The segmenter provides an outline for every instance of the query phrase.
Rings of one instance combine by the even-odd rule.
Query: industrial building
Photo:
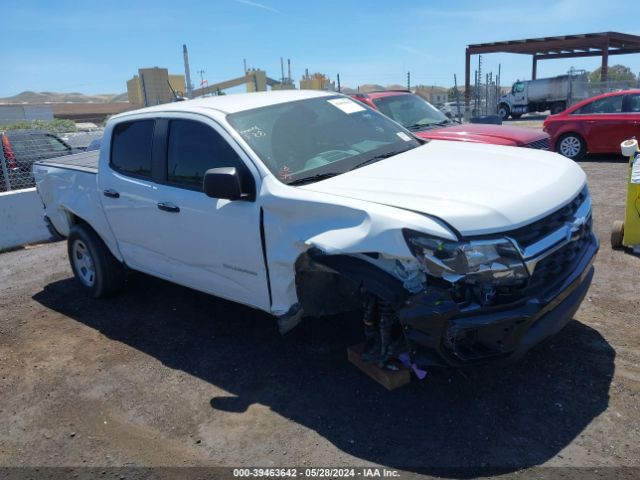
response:
[[[321,73],[315,73],[309,76],[308,69],[306,69],[305,74],[300,81],[300,90],[326,90],[335,91],[335,83],[330,81],[330,79],[325,75]]]
[[[449,90],[447,88],[436,86],[431,86],[419,85],[414,88],[414,92],[421,97],[431,103],[435,105],[439,105],[444,103],[448,101],[448,94]],[[463,94],[461,94],[462,99]]]
[[[186,95],[186,84],[184,75],[173,74],[169,74],[167,68],[152,67],[154,68],[140,68],[137,75],[127,81],[127,90],[129,102],[136,107],[140,107],[172,102],[175,98],[175,95],[182,97]]]
[[[22,121],[30,121],[37,120],[50,121],[54,119],[53,109],[51,105],[8,105],[0,105],[0,125],[4,125],[11,124]]]

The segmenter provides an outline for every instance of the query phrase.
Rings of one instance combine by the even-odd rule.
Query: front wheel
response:
[[[583,158],[586,153],[586,144],[580,135],[572,133],[564,134],[558,139],[556,150],[564,156],[574,160],[579,160]]]
[[[507,120],[510,114],[510,110],[507,104],[500,104],[498,110],[498,114],[502,119],[503,120]]]
[[[68,253],[71,267],[75,277],[85,292],[95,298],[104,297],[116,291],[122,286],[124,279],[124,267],[111,253],[96,232],[87,225],[82,224],[72,227],[68,239]]]

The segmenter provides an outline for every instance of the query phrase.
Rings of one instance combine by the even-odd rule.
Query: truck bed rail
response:
[[[82,171],[95,174],[98,172],[99,150],[93,150],[95,151],[85,152],[34,162],[34,166],[50,166]]]

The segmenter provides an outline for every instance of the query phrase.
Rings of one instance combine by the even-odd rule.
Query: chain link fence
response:
[[[102,129],[90,132],[75,132],[55,134],[44,130],[8,130],[0,132],[0,192],[34,187],[35,183],[32,172],[32,167],[34,162],[81,152],[86,150],[94,140],[99,140],[102,136]]]
[[[582,100],[605,93],[620,91],[637,88],[640,88],[640,82],[636,80],[629,80],[625,81],[586,82],[582,85],[578,84],[573,88],[571,90],[572,94],[569,99],[568,105],[574,104]]]
[[[620,91],[636,88],[640,88],[640,79],[621,81],[612,80],[595,82],[588,79],[588,71],[571,69],[568,73],[569,85],[566,101],[567,107],[581,101],[604,93]],[[475,74],[475,81],[473,85],[470,106],[472,116],[489,116],[498,114],[498,106],[500,97],[506,92],[500,86],[500,72],[496,75],[492,72],[484,74],[476,69]]]

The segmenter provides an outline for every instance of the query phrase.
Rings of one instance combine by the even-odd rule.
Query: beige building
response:
[[[127,90],[129,101],[132,105],[139,106],[150,106],[174,101],[174,96],[172,89],[179,96],[185,96],[186,88],[185,80],[183,75],[179,75],[169,74],[166,68],[152,67],[154,68],[142,68],[138,70],[138,75],[134,75],[134,77],[127,81]]]
[[[262,70],[258,69],[251,69],[245,73],[250,77],[246,83],[246,91],[248,92],[267,91],[267,79],[266,72]]]
[[[435,86],[427,86],[421,85],[413,88],[414,92],[418,95],[426,100],[432,104],[436,105],[440,105],[448,101],[448,89],[443,87]]]
[[[310,76],[307,70],[305,74],[300,81],[300,90],[328,90],[333,91],[335,90],[335,86],[334,82],[330,82],[329,78],[325,75],[321,73],[315,73]]]

